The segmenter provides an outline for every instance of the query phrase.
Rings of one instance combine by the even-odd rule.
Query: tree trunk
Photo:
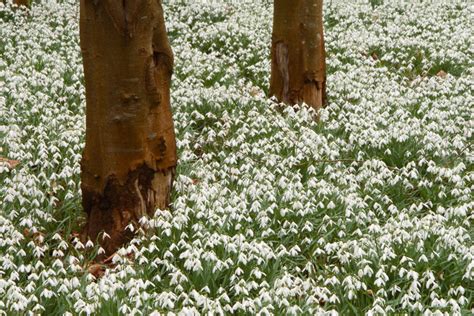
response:
[[[29,0],[14,0],[14,4],[18,5],[19,6],[24,6],[28,7],[29,5]]]
[[[323,0],[274,0],[274,13],[272,43],[272,65],[270,89],[270,95],[274,96],[281,102],[288,104],[298,104],[305,103],[317,110],[326,105],[326,72],[322,8],[323,10]]]
[[[108,255],[132,238],[132,233],[124,230],[128,224],[136,222],[143,216],[152,216],[157,208],[166,208],[169,204],[170,193],[177,159],[175,135],[170,106],[170,83],[173,66],[173,56],[166,32],[161,0],[80,0],[80,37],[84,68],[86,95],[86,143],[82,160],[82,199],[87,218],[84,234],[94,241],[103,230],[111,237],[100,242]]]

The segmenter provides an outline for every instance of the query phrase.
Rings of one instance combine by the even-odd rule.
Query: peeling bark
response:
[[[166,32],[161,0],[133,0],[113,1],[81,0],[80,35],[84,67],[86,94],[86,143],[81,164],[82,168],[82,182],[83,206],[88,218],[83,234],[94,241],[102,230],[111,236],[101,243],[107,254],[111,254],[133,236],[124,230],[127,225],[136,222],[144,215],[152,216],[156,208],[166,208],[169,204],[169,198],[177,159],[175,137],[170,104],[170,84],[173,65],[173,56]]]
[[[274,0],[274,13],[272,43],[272,66],[270,88],[270,95],[274,96],[281,102],[288,104],[298,104],[305,103],[317,110],[326,105],[326,71],[322,13],[323,5],[323,0]]]

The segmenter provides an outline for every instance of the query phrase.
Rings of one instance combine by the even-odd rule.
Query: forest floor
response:
[[[319,124],[313,119],[314,113],[304,107],[280,107],[266,97],[269,84],[272,2],[267,0],[237,1],[169,1],[164,9],[176,63],[173,79],[172,100],[179,152],[179,161],[171,211],[157,211],[155,218],[141,222],[150,228],[102,266],[91,265],[97,247],[81,244],[75,236],[84,220],[81,208],[80,164],[85,128],[83,76],[79,44],[77,0],[42,0],[34,3],[29,13],[0,5],[0,315],[66,314],[133,315],[166,313],[303,314],[356,315],[394,313],[449,315],[472,313],[474,296],[473,195],[474,184],[473,7],[468,1],[326,1],[324,14],[328,70],[328,106],[321,111]]]

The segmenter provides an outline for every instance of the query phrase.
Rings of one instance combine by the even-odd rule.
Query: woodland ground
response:
[[[329,107],[320,112],[320,123],[315,122],[311,110],[277,106],[267,98],[272,11],[271,1],[217,1],[201,2],[171,1],[165,5],[167,25],[176,60],[172,92],[172,102],[180,156],[171,211],[158,211],[153,219],[142,222],[151,229],[114,257],[102,270],[95,268],[96,277],[88,272],[96,248],[87,250],[74,236],[83,221],[79,186],[81,153],[84,143],[84,88],[78,36],[78,6],[75,0],[40,0],[28,14],[0,5],[0,157],[0,315],[66,314],[131,315],[167,313],[284,314],[337,314],[346,315],[400,313],[435,315],[471,314],[474,307],[473,191],[474,187],[473,6],[469,1],[325,1]]]

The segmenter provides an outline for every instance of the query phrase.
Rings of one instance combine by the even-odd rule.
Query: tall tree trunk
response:
[[[173,66],[173,56],[166,32],[161,0],[80,0],[80,37],[84,68],[86,95],[86,143],[82,160],[82,191],[83,207],[87,215],[87,221],[84,233],[94,241],[102,230],[111,236],[101,243],[107,254],[113,253],[118,247],[131,239],[132,233],[124,231],[127,225],[137,221],[143,216],[152,216],[156,208],[168,207],[176,161],[176,144],[170,104],[170,83]]]
[[[15,2],[13,3],[19,6],[24,6],[28,7],[29,5],[29,0],[16,0],[12,1]]]
[[[272,64],[270,90],[270,94],[276,97],[281,102],[288,104],[300,104],[304,102],[317,110],[326,105],[326,70],[322,12],[323,8],[323,0],[274,0],[274,13],[272,43]]]

